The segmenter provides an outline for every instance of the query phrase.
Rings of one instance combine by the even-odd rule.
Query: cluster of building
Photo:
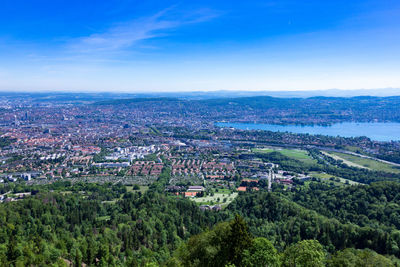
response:
[[[228,176],[233,176],[235,169],[233,163],[220,162],[214,161],[209,161],[197,159],[180,160],[172,159],[172,175],[179,175],[198,174],[202,174],[210,178],[212,177],[216,178],[217,177],[222,178]]]
[[[157,163],[153,161],[135,161],[131,166],[128,172],[128,175],[147,175],[156,176],[160,175],[165,164],[161,163]]]

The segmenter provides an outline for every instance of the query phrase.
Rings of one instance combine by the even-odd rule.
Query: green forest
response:
[[[22,185],[6,189],[15,192],[30,190],[32,196],[21,200],[0,205],[0,266],[80,266],[84,264],[91,266],[399,266],[400,248],[400,185],[392,182],[379,182],[368,185],[332,187],[327,184],[311,183],[309,187],[301,187],[288,191],[242,193],[224,210],[217,212],[200,210],[193,201],[167,194],[161,188],[162,179],[146,192],[136,191],[128,192],[125,185],[95,184],[62,182],[26,188]]]

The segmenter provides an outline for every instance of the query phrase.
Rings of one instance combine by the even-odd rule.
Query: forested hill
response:
[[[175,98],[141,98],[110,100],[97,102],[93,105],[100,106],[116,106],[128,108],[139,108],[143,109],[150,108],[156,111],[168,112],[177,116],[192,115],[204,118],[218,120],[242,121],[247,117],[251,117],[253,121],[271,122],[318,123],[326,124],[345,121],[357,121],[361,122],[372,121],[400,121],[400,97],[370,97],[366,96],[346,98],[342,97],[322,97],[300,98],[278,98],[266,96],[261,96],[257,97],[225,98],[202,100],[187,100]]]
[[[368,185],[335,188],[319,187],[312,182],[309,187],[316,192],[311,194],[308,190],[242,193],[224,210],[218,212],[201,211],[193,201],[164,193],[155,186],[145,192],[127,192],[125,186],[106,184],[102,185],[80,183],[73,185],[67,182],[58,182],[50,185],[30,187],[33,196],[16,202],[0,204],[0,266],[37,266],[44,265],[65,266],[66,261],[80,267],[82,263],[93,266],[223,266],[233,263],[237,266],[257,266],[257,260],[274,261],[273,266],[294,266],[289,262],[305,259],[296,259],[299,251],[311,249],[319,252],[311,257],[318,265],[298,265],[303,266],[360,266],[366,262],[376,261],[380,264],[364,266],[394,266],[400,254],[400,234],[398,225],[400,214],[399,203],[400,195],[397,184],[384,182]],[[331,262],[344,260],[357,262],[352,265],[342,265]],[[20,186],[13,191],[23,191],[28,189]]]

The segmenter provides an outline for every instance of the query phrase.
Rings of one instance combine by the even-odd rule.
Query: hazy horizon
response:
[[[34,96],[39,96],[44,95],[48,97],[52,95],[57,96],[69,95],[78,97],[85,96],[93,97],[97,99],[139,98],[158,97],[167,97],[187,99],[204,99],[227,98],[253,97],[264,96],[280,98],[298,98],[321,97],[356,97],[360,96],[383,97],[395,97],[400,96],[400,88],[382,88],[378,89],[369,89],[347,90],[334,89],[320,90],[277,91],[257,90],[252,91],[238,90],[224,90],[202,91],[156,91],[140,92],[97,91],[70,91],[66,90],[60,91],[49,90],[25,91],[10,91],[0,90],[0,96],[14,95],[22,95],[26,94]]]
[[[53,89],[47,89],[25,90],[21,89],[15,90],[0,89],[1,93],[63,93],[99,93],[132,94],[161,93],[159,94],[167,93],[205,93],[231,92],[238,93],[242,92],[245,93],[291,93],[289,92],[300,93],[329,92],[356,93],[354,92],[365,93],[370,93],[374,92],[378,94],[388,94],[395,92],[400,94],[400,88],[393,88],[389,87],[387,88],[370,88],[342,89],[338,88],[320,89],[315,89],[307,90],[309,89],[299,90],[273,90],[275,89],[267,90],[236,90],[226,89],[204,90],[153,90],[149,91],[135,90],[106,90],[108,89],[100,90],[82,90],[65,89],[61,90]]]

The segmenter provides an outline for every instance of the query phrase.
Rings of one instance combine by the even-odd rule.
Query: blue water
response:
[[[396,141],[400,140],[400,123],[362,123],[350,122],[334,124],[330,126],[312,126],[290,125],[263,124],[251,123],[237,123],[219,122],[214,125],[222,127],[228,127],[247,130],[265,130],[278,132],[305,133],[316,135],[318,134],[323,135],[349,137],[353,137],[366,136],[373,140],[380,141]]]

